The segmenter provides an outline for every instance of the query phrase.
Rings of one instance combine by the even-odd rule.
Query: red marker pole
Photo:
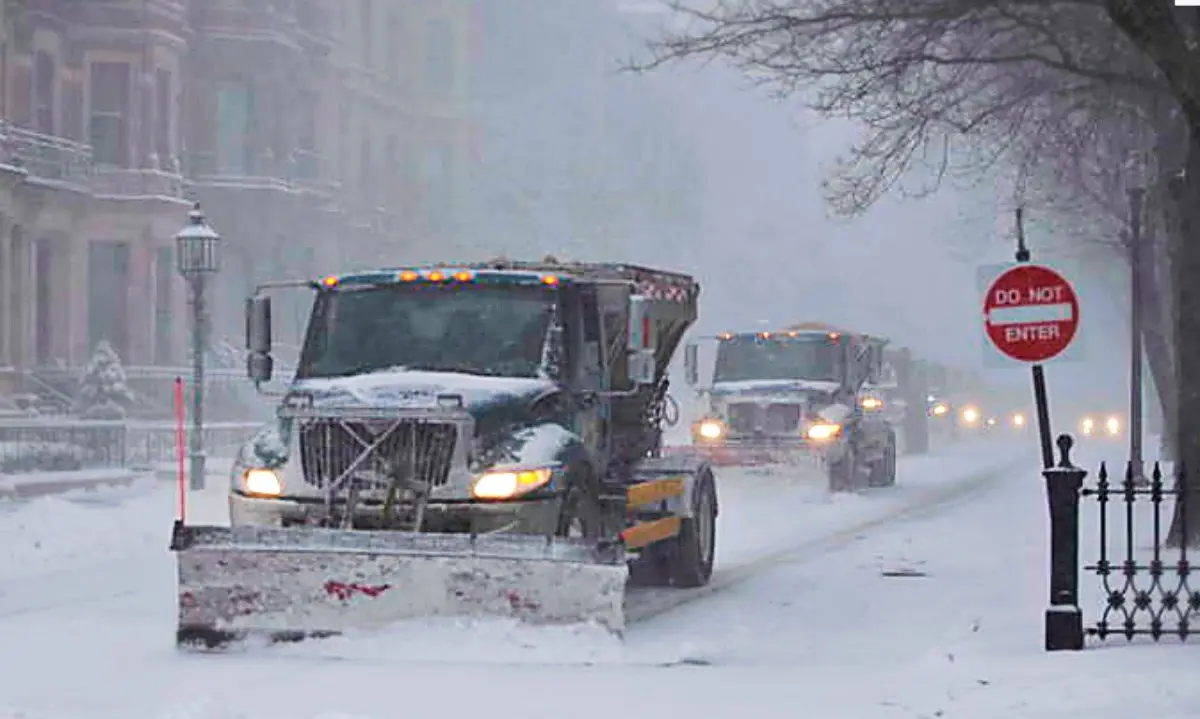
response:
[[[177,485],[178,497],[178,518],[181,524],[186,524],[186,505],[187,489],[185,471],[185,417],[184,384],[181,377],[176,377],[174,384],[174,404],[176,424]]]

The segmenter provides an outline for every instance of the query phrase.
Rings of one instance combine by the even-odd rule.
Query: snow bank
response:
[[[0,503],[0,582],[14,580],[33,573],[51,572],[142,551],[148,546],[165,547],[165,539],[169,534],[172,511],[171,497],[152,481],[144,479],[129,487],[79,491],[17,503]]]

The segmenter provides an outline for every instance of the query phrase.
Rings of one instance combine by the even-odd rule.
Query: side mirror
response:
[[[685,381],[690,386],[695,386],[698,382],[699,378],[698,373],[698,350],[697,346],[694,342],[685,345]]]
[[[272,341],[272,327],[271,298],[266,295],[256,295],[247,299],[245,311],[246,321],[246,346],[248,351],[247,366],[248,377],[257,385],[269,382],[273,374]]]
[[[271,298],[266,295],[254,295],[246,300],[246,349],[252,353],[270,354],[272,350],[272,323]]]

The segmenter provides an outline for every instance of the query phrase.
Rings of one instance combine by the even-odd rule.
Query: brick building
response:
[[[0,393],[40,388],[45,374],[78,371],[99,339],[111,341],[131,373],[184,363],[188,313],[181,280],[174,274],[173,239],[192,201],[198,200],[225,241],[223,268],[212,291],[214,340],[239,344],[241,300],[254,281],[267,276],[306,275],[433,250],[451,241],[469,139],[464,113],[469,0],[0,0],[0,296]]]

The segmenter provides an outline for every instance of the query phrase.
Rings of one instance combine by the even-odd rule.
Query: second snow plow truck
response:
[[[701,382],[697,344],[690,344],[685,351],[688,382],[698,388],[704,413],[692,426],[693,443],[684,452],[723,465],[769,464],[807,458],[819,461],[834,492],[895,484],[898,439],[878,390],[882,380],[884,339],[846,331],[820,323],[802,323],[778,332],[726,333],[714,337],[717,350],[710,377]]]
[[[178,561],[179,598],[178,645],[216,647],[251,635],[286,641],[380,627],[400,619],[431,616],[500,615],[540,623],[594,622],[621,632],[628,570],[652,584],[694,587],[707,584],[713,568],[717,498],[713,475],[704,460],[659,457],[668,362],[697,313],[699,286],[690,276],[627,265],[559,263],[549,260],[392,269],[263,286],[247,303],[248,374],[260,386],[272,378],[270,288],[308,285],[316,292],[297,371],[279,403],[277,418],[243,447],[235,462],[229,493],[231,526],[192,526],[177,520],[171,544]]]

